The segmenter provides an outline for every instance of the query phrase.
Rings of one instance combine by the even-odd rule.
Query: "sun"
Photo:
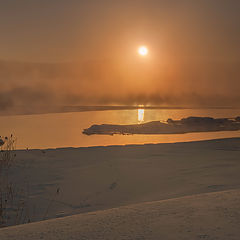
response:
[[[148,55],[148,48],[145,46],[140,46],[138,49],[138,51],[139,55],[144,56]]]

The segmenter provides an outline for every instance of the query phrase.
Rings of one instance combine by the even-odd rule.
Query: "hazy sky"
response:
[[[240,83],[240,45],[240,1],[236,0],[157,0],[133,0],[123,1],[85,0],[43,0],[39,1],[31,0],[0,0],[0,82],[2,86],[0,93],[0,105],[9,105],[24,104],[31,99],[36,99],[31,103],[45,104],[41,96],[48,96],[52,103],[67,104],[139,104],[144,103],[169,105],[173,104],[220,105],[236,105],[239,99]],[[143,44],[149,46],[149,56],[142,60],[136,53],[138,46]]]

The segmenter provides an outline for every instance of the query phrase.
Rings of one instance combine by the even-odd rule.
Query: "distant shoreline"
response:
[[[3,110],[0,109],[0,117],[3,116],[7,116],[28,115],[51,114],[62,113],[83,112],[98,111],[104,111],[125,110],[134,110],[138,109],[153,110],[180,110],[193,109],[191,110],[198,109],[240,109],[240,107],[236,107],[226,106],[228,107],[220,106],[214,106],[204,107],[198,106],[194,107],[180,106],[142,106],[144,105],[129,106],[125,105],[121,106],[117,105],[113,106],[106,106],[102,105],[104,106],[50,106],[52,107],[46,106],[41,106],[37,107],[33,106],[21,106],[15,107],[11,109]]]

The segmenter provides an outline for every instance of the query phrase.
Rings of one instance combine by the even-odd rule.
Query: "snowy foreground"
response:
[[[0,240],[7,240],[13,239],[24,240],[37,240],[41,239],[62,240],[73,239],[94,240],[111,240],[115,239],[124,240],[143,239],[152,240],[163,239],[176,240],[199,239],[238,240],[240,236],[240,230],[239,226],[240,216],[240,190],[231,190],[220,192],[203,194],[173,199],[144,203],[117,208],[78,215],[28,224],[2,229],[0,232]]]
[[[119,239],[240,239],[240,232],[238,227],[240,219],[240,176],[240,138],[233,138],[198,142],[167,144],[154,144],[134,146],[120,146],[39,150],[25,150],[17,151],[16,163],[11,174],[12,179],[23,187],[27,187],[28,198],[26,202],[30,219],[32,223],[0,229],[0,239]],[[56,195],[56,190],[60,191]]]

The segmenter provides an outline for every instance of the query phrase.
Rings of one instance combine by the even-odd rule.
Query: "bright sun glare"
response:
[[[148,53],[148,48],[146,46],[142,46],[138,48],[138,51],[139,55],[144,56],[146,56]]]
[[[138,122],[143,122],[144,120],[144,109],[138,109]]]

